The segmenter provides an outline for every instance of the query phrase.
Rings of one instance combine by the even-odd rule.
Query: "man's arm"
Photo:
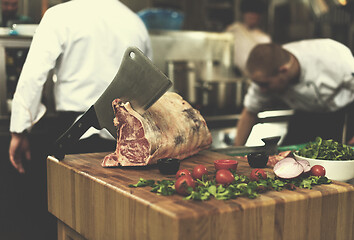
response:
[[[236,146],[244,146],[249,136],[254,125],[256,124],[257,120],[257,114],[251,112],[244,108],[241,114],[241,116],[238,122],[236,127],[237,131],[237,133],[234,144]]]
[[[55,67],[56,62],[62,51],[63,42],[66,35],[62,33],[60,26],[56,25],[57,17],[47,11],[43,17],[40,24],[36,30],[36,34],[33,38],[25,63],[22,68],[12,103],[10,123],[11,140],[9,150],[9,154],[10,162],[19,173],[24,173],[23,160],[30,160],[30,150],[27,135],[22,132],[33,126],[45,113],[45,107],[41,102],[42,93],[43,87],[47,79],[48,73]]]
[[[354,135],[348,142],[347,144],[353,146],[354,146]]]

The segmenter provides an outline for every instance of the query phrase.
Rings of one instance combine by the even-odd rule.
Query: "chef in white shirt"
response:
[[[113,79],[119,68],[125,50],[130,46],[136,46],[150,58],[152,54],[149,36],[145,25],[137,15],[117,0],[75,0],[54,6],[48,9],[42,19],[36,31],[13,98],[10,127],[12,135],[9,151],[10,160],[13,166],[21,173],[25,171],[22,162],[24,156],[27,160],[31,157],[28,140],[25,132],[30,131],[33,126],[42,118],[46,111],[45,107],[41,102],[41,93],[49,72],[53,69],[57,79],[54,85],[54,93],[56,109],[59,113],[58,129],[70,126],[76,118],[90,107],[98,98]],[[94,133],[96,138],[113,140],[107,131],[94,132],[93,128],[83,137],[89,137]]]
[[[242,14],[242,21],[238,21],[234,23],[227,27],[226,32],[231,32],[234,36],[234,51],[233,58],[235,70],[240,74],[245,75],[246,71],[246,62],[249,54],[253,47],[259,43],[267,43],[271,42],[271,37],[266,33],[260,29],[260,23],[262,19],[263,13],[267,11],[267,6],[263,0],[242,0],[240,6],[240,10]]]
[[[252,82],[245,97],[243,110],[240,119],[237,124],[237,134],[235,140],[236,147],[245,144],[253,126],[257,121],[257,114],[261,111],[270,109],[280,102],[284,103],[290,108],[296,111],[289,123],[288,132],[282,144],[297,144],[312,141],[318,136],[342,142],[343,128],[345,120],[347,125],[346,138],[346,144],[353,144],[354,136],[353,126],[354,120],[354,60],[351,50],[344,45],[331,39],[313,39],[289,43],[282,46],[275,44],[259,44],[251,52],[247,62],[247,69]]]

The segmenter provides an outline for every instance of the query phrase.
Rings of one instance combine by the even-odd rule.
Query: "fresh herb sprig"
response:
[[[155,184],[155,180],[146,180],[142,178],[140,178],[138,182],[135,184],[131,184],[128,186],[133,188],[142,187],[146,187],[148,186],[152,188],[150,192],[154,192],[160,195],[169,196],[174,194],[175,193],[175,189],[174,187],[175,181],[171,180],[166,180],[156,181],[156,183]]]
[[[197,185],[194,190],[190,191],[190,194],[183,199],[190,200],[196,200],[203,201],[208,200],[212,197],[218,200],[223,200],[234,199],[238,197],[246,197],[252,199],[257,198],[262,193],[273,190],[280,191],[284,189],[293,190],[297,188],[303,188],[310,189],[315,185],[328,184],[332,182],[327,177],[321,176],[298,177],[297,179],[287,180],[267,177],[266,179],[261,179],[257,181],[250,181],[248,177],[246,176],[233,173],[235,178],[232,184],[225,186],[216,183],[215,179],[209,179],[203,176],[202,180],[197,180]],[[144,187],[148,186],[153,187],[151,191],[164,196],[168,196],[172,195],[176,192],[174,186],[175,181],[171,180],[164,180],[155,182],[155,180],[146,180],[141,178],[137,184],[129,185],[131,187]]]
[[[130,184],[129,187],[147,187],[145,186],[155,187],[156,183],[155,185],[155,180],[146,180],[142,178],[140,178],[138,182],[135,184]]]
[[[157,181],[157,184],[152,188],[151,192],[154,192],[160,195],[167,196],[173,195],[176,191],[174,187],[175,182],[172,180],[163,180],[161,181]]]

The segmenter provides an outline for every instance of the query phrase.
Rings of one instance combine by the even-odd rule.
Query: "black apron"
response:
[[[346,126],[345,133],[345,142],[348,142],[354,135],[354,102],[347,106],[337,111],[333,112],[319,113],[299,111],[295,111],[294,115],[290,119],[288,127],[288,131],[282,143],[283,146],[289,145],[300,144],[316,140],[314,139],[318,136],[324,139],[332,139],[338,142],[342,143],[343,133],[343,127]]]

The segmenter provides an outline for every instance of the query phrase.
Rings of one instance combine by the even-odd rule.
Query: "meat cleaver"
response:
[[[57,139],[52,152],[57,159],[62,160],[68,149],[72,148],[84,133],[91,127],[98,129],[107,129],[112,136],[117,138],[117,130],[113,123],[114,113],[112,106],[112,101],[117,98],[121,99],[124,102],[129,102],[135,111],[141,114],[157,101],[171,86],[172,82],[137,48],[133,47],[129,47],[125,52],[121,65],[115,77],[111,83],[95,103],[62,135]]]

